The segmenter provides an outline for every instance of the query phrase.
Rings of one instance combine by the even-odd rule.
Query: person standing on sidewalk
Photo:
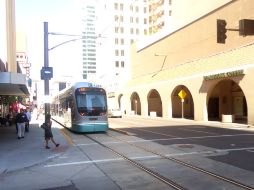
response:
[[[28,120],[25,125],[25,131],[28,132],[29,132],[30,123],[31,119],[31,114],[29,109],[28,108],[25,112],[26,115]]]
[[[24,138],[25,128],[25,124],[28,120],[26,114],[25,114],[23,109],[20,109],[20,110],[16,117],[16,121],[18,130],[18,139]]]
[[[53,139],[53,134],[51,128],[52,125],[51,116],[50,114],[47,114],[45,118],[45,124],[44,122],[41,126],[41,128],[43,128],[45,132],[45,147],[46,149],[50,149],[50,147],[48,145],[49,140],[51,140],[55,145],[57,148],[59,145],[59,144],[55,142],[54,137]]]

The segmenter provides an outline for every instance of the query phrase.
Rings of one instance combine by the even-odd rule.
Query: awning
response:
[[[0,95],[10,95],[25,96],[29,96],[29,92],[26,83],[26,75],[18,73],[4,72],[0,72]]]

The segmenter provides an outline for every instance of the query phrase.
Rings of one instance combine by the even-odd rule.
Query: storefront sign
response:
[[[235,71],[228,72],[222,73],[220,73],[212,75],[204,76],[204,80],[213,80],[221,78],[225,78],[234,77],[246,74],[244,72],[244,70],[237,70]]]
[[[115,97],[115,93],[113,92],[109,92],[108,94],[108,98],[112,98]]]

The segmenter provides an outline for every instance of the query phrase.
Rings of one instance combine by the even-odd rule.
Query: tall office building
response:
[[[91,80],[95,79],[96,75],[96,67],[97,69],[96,60],[96,10],[96,6],[97,2],[92,0],[90,1],[85,0],[87,1],[83,1],[82,8],[82,48],[83,68],[83,79]]]
[[[165,28],[165,26],[171,25],[172,19],[172,0],[148,0],[146,4],[148,6],[149,18],[149,35],[152,35],[160,31]]]
[[[107,88],[108,92],[112,92],[121,87],[130,77],[130,52],[131,44],[139,39],[139,37],[145,35],[143,34],[148,34],[148,22],[147,18],[148,14],[147,6],[145,1],[125,0],[99,0],[98,3],[97,26],[97,53],[98,73],[97,77],[100,82],[104,83],[103,85]]]

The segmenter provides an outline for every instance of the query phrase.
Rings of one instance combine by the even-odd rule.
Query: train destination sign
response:
[[[213,80],[221,78],[226,78],[240,76],[245,74],[244,70],[243,69],[241,70],[237,70],[228,72],[220,73],[212,75],[204,76],[204,80],[208,81],[209,80]]]

